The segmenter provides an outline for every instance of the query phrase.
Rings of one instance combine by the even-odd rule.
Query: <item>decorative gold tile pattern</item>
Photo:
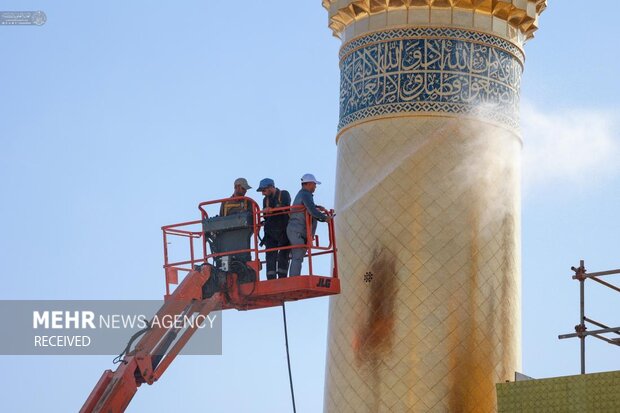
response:
[[[357,125],[343,132],[338,141],[336,220],[342,293],[330,301],[325,412],[493,412],[496,408],[494,383],[511,379],[520,362],[520,138],[511,131],[479,121],[451,116],[421,116],[375,120]]]
[[[572,376],[497,384],[498,409],[499,413],[546,413],[551,412],[574,413],[615,413],[620,412],[620,371]]]

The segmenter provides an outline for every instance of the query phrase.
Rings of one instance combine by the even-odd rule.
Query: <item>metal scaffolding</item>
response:
[[[592,336],[613,345],[620,346],[620,327],[610,327],[602,323],[589,318],[585,314],[585,281],[590,279],[608,288],[620,293],[620,288],[614,285],[600,279],[600,277],[617,274],[620,274],[620,269],[591,273],[587,273],[583,260],[581,260],[579,268],[570,267],[575,273],[571,278],[579,281],[580,285],[580,323],[575,326],[575,333],[560,335],[557,338],[562,339],[578,337],[580,341],[581,374],[585,374],[585,340],[587,336]],[[586,322],[599,328],[598,329],[589,331]],[[607,336],[612,335],[612,337]]]

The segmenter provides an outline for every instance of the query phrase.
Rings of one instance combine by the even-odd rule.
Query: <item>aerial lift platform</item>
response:
[[[302,206],[272,208],[268,214],[261,210],[255,201],[246,197],[232,197],[199,203],[201,219],[162,227],[163,234],[165,279],[166,291],[163,304],[156,316],[160,319],[166,316],[192,317],[207,316],[210,312],[229,309],[250,310],[277,306],[281,306],[286,302],[337,294],[340,290],[333,219],[328,220],[328,245],[320,245],[318,237],[311,234],[311,217]],[[124,411],[142,383],[152,384],[159,379],[188,341],[198,327],[194,325],[181,329],[174,325],[168,326],[155,325],[137,333],[131,339],[117,369],[104,372],[81,409],[80,413],[115,413]],[[292,213],[305,211],[307,232],[306,239],[308,274],[300,276],[267,280],[260,280],[261,258],[267,252],[291,249],[298,246],[291,246],[261,250],[259,239],[260,230],[266,217]],[[251,207],[251,211],[224,217],[217,216],[209,217],[205,207],[228,202],[247,201]],[[170,263],[168,247],[171,236],[189,239],[189,259]],[[331,275],[318,275],[313,273],[313,258],[322,255],[332,255]],[[200,241],[201,251],[195,252],[195,246]],[[130,345],[142,335],[132,350]],[[327,215],[334,216],[333,209]]]

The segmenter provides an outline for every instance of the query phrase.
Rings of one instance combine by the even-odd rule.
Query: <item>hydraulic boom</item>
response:
[[[188,328],[176,342],[172,348],[168,348],[177,338],[179,332],[174,328],[166,329],[161,326],[151,328],[147,331],[132,351],[127,354],[116,371],[106,370],[101,377],[80,411],[81,413],[102,412],[124,412],[140,385],[144,383],[152,384],[158,380],[195,331],[195,327]],[[222,308],[222,293],[217,293],[207,299],[202,300],[202,288],[211,275],[211,265],[205,265],[198,271],[194,271],[187,276],[157,313],[158,317],[166,316],[199,314],[205,316],[211,312]]]

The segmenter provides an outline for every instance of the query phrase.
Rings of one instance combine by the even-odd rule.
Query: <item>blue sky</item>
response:
[[[154,2],[0,1],[0,10],[44,10],[49,21],[43,27],[0,27],[0,79],[0,214],[3,231],[0,240],[3,286],[0,299],[158,299],[164,292],[160,226],[197,218],[197,202],[230,194],[235,177],[244,176],[255,186],[265,175],[274,178],[279,187],[294,191],[303,172],[314,172],[322,183],[314,197],[323,205],[333,205],[338,107],[338,40],[332,37],[320,0],[288,4],[269,0],[233,6],[227,2]],[[585,258],[589,271],[620,268],[616,236],[620,231],[620,177],[616,163],[620,153],[618,59],[612,0],[599,0],[593,8],[580,2],[552,1],[542,16],[536,38],[526,44],[526,66],[522,86],[524,157],[523,233],[523,373],[539,378],[579,373],[578,341],[557,341],[557,334],[570,332],[579,319],[578,282],[571,280],[570,266]],[[224,356],[180,357],[156,386],[142,386],[128,411],[167,411],[179,406],[219,411],[290,412],[290,402],[280,309],[253,311],[224,313]],[[0,386],[6,411],[77,411],[104,369],[112,367],[111,357],[0,357]],[[287,311],[298,412],[316,412],[322,409],[327,313],[327,298],[290,304]],[[589,284],[587,302],[590,317],[618,326],[618,295]],[[617,348],[592,340],[588,342],[589,371],[620,370]]]

